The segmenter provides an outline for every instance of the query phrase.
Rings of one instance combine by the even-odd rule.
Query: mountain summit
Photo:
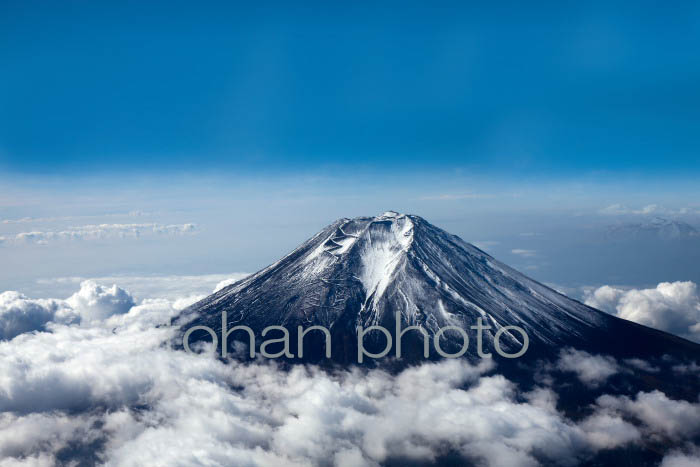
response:
[[[357,329],[379,325],[391,331],[395,342],[396,317],[402,327],[415,326],[426,331],[433,338],[442,327],[453,326],[466,330],[472,340],[465,358],[476,359],[475,333],[470,329],[480,320],[490,328],[482,332],[484,349],[494,349],[494,335],[505,326],[519,326],[529,337],[528,357],[552,356],[565,346],[625,357],[648,357],[671,353],[698,356],[700,346],[677,337],[620,319],[577,302],[516,271],[474,246],[416,216],[387,211],[376,217],[343,218],[332,223],[274,264],[203,299],[186,310],[191,326],[208,326],[221,336],[221,314],[225,310],[227,329],[244,324],[259,334],[267,326],[284,326],[295,336],[297,327],[324,326],[332,333],[332,359],[341,362],[353,361],[357,348]],[[420,332],[408,332],[402,341],[408,359],[417,358],[423,349]],[[511,354],[524,346],[521,334],[501,331],[500,346]],[[319,336],[310,336],[313,351],[305,351],[305,359],[323,359],[325,341]],[[462,337],[453,331],[442,335],[446,352],[462,346]],[[385,337],[376,332],[366,335],[368,348],[383,348]]]

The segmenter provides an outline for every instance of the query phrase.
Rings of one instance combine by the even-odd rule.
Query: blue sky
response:
[[[324,2],[247,4],[232,2],[58,2],[5,1],[0,18],[0,166],[5,173],[44,174],[112,172],[219,171],[253,174],[308,172],[326,169],[466,170],[499,175],[528,173],[550,178],[600,172],[692,177],[698,174],[700,83],[700,6],[692,1],[667,7],[654,2],[562,2],[482,4],[393,2],[340,4]]]

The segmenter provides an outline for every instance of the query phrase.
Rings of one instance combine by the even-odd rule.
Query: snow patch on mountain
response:
[[[382,296],[393,277],[394,272],[406,253],[413,239],[413,224],[408,217],[399,215],[392,210],[380,216],[378,220],[369,223],[364,235],[360,255],[362,266],[359,278],[365,289],[367,298],[372,297],[375,306]],[[383,222],[384,219],[393,219],[389,222]]]

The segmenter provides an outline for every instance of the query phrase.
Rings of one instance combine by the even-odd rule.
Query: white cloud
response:
[[[536,252],[535,250],[527,249],[512,249],[511,252],[513,254],[527,258],[530,258],[536,256]]]
[[[93,281],[88,280],[81,283],[80,290],[67,299],[65,302],[80,314],[83,323],[103,320],[113,315],[127,313],[135,303],[133,297],[125,290],[119,287],[115,284],[110,287],[103,286]]]
[[[587,352],[574,349],[564,349],[560,351],[559,359],[556,364],[557,368],[562,371],[566,371],[575,373],[581,382],[592,388],[596,387],[607,380],[611,376],[619,372],[619,367],[616,361],[612,357],[597,355],[592,355]]]
[[[448,201],[470,199],[491,199],[496,197],[496,195],[489,194],[471,193],[446,193],[444,194],[432,195],[420,197],[419,200],[436,201]]]
[[[661,210],[658,205],[654,204],[650,204],[643,207],[639,209],[632,209],[624,205],[620,204],[614,204],[601,209],[599,212],[603,214],[614,215],[630,214],[641,215],[647,215],[657,213]],[[667,212],[667,210],[663,210],[663,212]]]
[[[693,374],[697,375],[700,380],[700,366],[695,361],[688,363],[683,363],[672,366],[672,370],[678,373],[685,374]]]
[[[596,412],[582,421],[580,425],[582,429],[586,432],[589,442],[599,449],[609,449],[614,448],[639,441],[641,437],[640,431],[633,425],[625,421],[618,415],[602,412]]]
[[[584,289],[584,299],[586,305],[605,311],[612,314],[616,314],[616,307],[621,297],[625,294],[626,290],[614,287],[608,285],[604,285],[595,289],[588,288]]]
[[[70,442],[76,439],[82,439],[87,442],[94,438],[94,433],[90,429],[91,422],[95,421],[94,417],[78,415],[74,416],[59,414],[49,414],[37,413],[21,416],[7,412],[0,414],[0,466],[53,466],[57,464],[50,454],[67,448]],[[37,447],[41,447],[42,452],[38,452]]]
[[[8,291],[0,294],[0,340],[12,338],[22,333],[45,329],[46,324],[53,321],[58,322],[74,322],[79,321],[78,314],[67,304],[63,300],[47,299],[30,299],[18,292]]]
[[[700,447],[694,445],[688,450],[691,452],[675,451],[668,454],[663,458],[660,467],[696,467],[700,466]]]
[[[644,360],[636,358],[626,359],[625,358],[624,363],[638,370],[647,371],[645,372],[655,373],[660,371],[660,369],[654,366],[648,362]]]
[[[639,392],[634,399],[624,396],[615,397],[608,395],[600,396],[596,402],[599,407],[617,412],[629,417],[633,417],[642,422],[642,428],[648,436],[660,436],[674,440],[691,438],[700,432],[700,403],[691,403],[686,401],[669,399],[664,393],[658,391]]]
[[[595,307],[624,319],[679,335],[688,339],[700,342],[700,297],[698,293],[696,284],[690,281],[667,282],[659,283],[656,288],[646,289],[624,289],[608,286],[604,286],[594,290],[585,292],[585,303],[590,306]]]
[[[0,294],[0,339],[11,339],[21,334],[33,331],[43,331],[51,328],[51,324],[80,324],[84,326],[93,325],[119,315],[128,315],[127,319],[133,319],[145,310],[152,315],[159,313],[159,320],[156,324],[167,322],[167,317],[201,299],[204,295],[193,295],[172,300],[162,299],[144,299],[139,306],[129,292],[115,284],[108,287],[91,280],[80,282],[80,289],[65,300],[57,299],[31,299],[16,291],[4,292]],[[112,324],[123,322],[124,318],[107,321]]]

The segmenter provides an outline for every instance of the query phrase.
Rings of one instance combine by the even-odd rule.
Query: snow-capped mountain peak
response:
[[[444,326],[456,326],[467,330],[481,318],[490,328],[484,334],[485,346],[492,346],[497,330],[510,326],[518,326],[528,333],[532,353],[544,352],[560,346],[611,348],[619,350],[618,335],[633,333],[637,342],[644,342],[644,352],[668,345],[666,335],[619,319],[571,299],[525,276],[457,237],[437,228],[418,216],[388,211],[378,216],[339,219],[312,237],[278,262],[217,292],[192,306],[186,314],[196,316],[195,323],[221,330],[221,312],[225,310],[229,326],[244,324],[258,332],[268,326],[283,326],[293,332],[298,325],[320,325],[330,330],[344,344],[340,352],[344,357],[353,352],[352,341],[357,329],[375,325],[394,330],[397,316],[403,326],[417,326],[433,336]],[[519,337],[506,330],[499,341],[504,349],[519,349],[522,343]]]

